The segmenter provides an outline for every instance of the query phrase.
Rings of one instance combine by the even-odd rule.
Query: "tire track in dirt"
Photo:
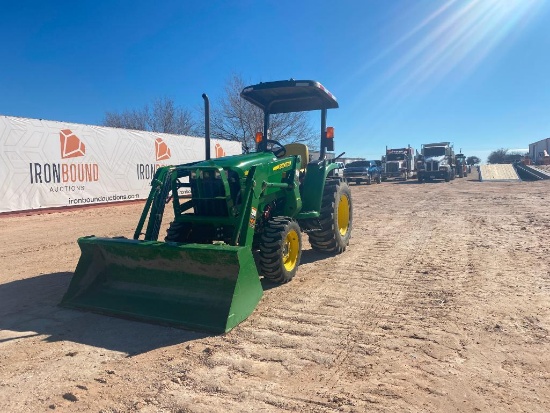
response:
[[[533,345],[549,345],[548,330],[541,321],[547,306],[549,288],[548,277],[550,270],[547,260],[540,260],[544,255],[533,256],[534,251],[544,254],[544,237],[538,236],[537,232],[547,230],[548,226],[544,224],[550,217],[548,213],[537,216],[516,214],[516,211],[529,210],[532,199],[519,196],[512,191],[500,196],[493,196],[493,203],[479,202],[469,217],[477,233],[486,235],[471,238],[468,250],[476,252],[476,259],[472,263],[472,270],[478,278],[479,289],[475,296],[478,301],[478,312],[472,317],[477,345],[490,343],[491,352],[483,351],[471,358],[479,365],[472,368],[477,371],[476,397],[481,398],[481,405],[490,410],[507,400],[522,400],[538,404],[541,394],[533,390],[545,385],[539,379],[547,372],[550,363],[540,360],[525,349]],[[502,371],[508,372],[505,380],[495,384],[493,377],[503,377]],[[518,405],[512,408],[518,411],[522,408]],[[526,309],[522,302],[531,303]],[[524,268],[517,268],[520,261]]]
[[[436,194],[433,188],[430,196],[415,203],[409,214],[403,215],[399,219],[385,220],[385,214],[381,221],[390,223],[379,229],[380,237],[368,239],[369,243],[374,241],[373,246],[366,249],[365,254],[355,258],[355,262],[343,256],[333,258],[336,263],[336,271],[330,271],[332,260],[324,261],[321,267],[316,266],[316,271],[322,273],[327,270],[330,281],[319,284],[315,278],[300,284],[299,290],[290,291],[290,296],[284,300],[285,305],[306,288],[308,297],[326,297],[327,301],[318,305],[304,308],[300,306],[296,311],[302,311],[304,317],[316,325],[331,324],[327,335],[323,334],[323,341],[331,340],[331,350],[325,351],[318,349],[317,358],[324,362],[306,365],[299,373],[290,378],[290,387],[300,389],[297,393],[302,392],[306,376],[314,382],[315,392],[319,396],[318,403],[329,402],[333,404],[343,398],[339,394],[344,386],[340,386],[342,371],[349,367],[351,354],[365,353],[364,348],[376,348],[380,339],[374,333],[388,316],[394,312],[405,290],[410,287],[409,282],[403,278],[403,263],[410,262],[418,252],[417,247],[424,238],[428,237],[430,229],[424,225],[400,237],[400,249],[394,248],[396,243],[383,238],[390,234],[399,234],[412,214],[425,208]],[[289,307],[269,308],[268,314],[262,313],[262,319],[267,319],[266,324],[279,324],[280,318],[275,322],[271,318],[271,314],[288,313]],[[276,330],[280,331],[292,330],[295,319],[291,317],[287,323]],[[372,257],[384,257],[385,265],[373,265]],[[330,312],[320,311],[330,302]],[[367,294],[356,297],[358,290],[365,290]],[[361,247],[352,240],[350,248]],[[359,233],[363,229],[361,225],[353,230]],[[350,276],[346,274],[366,274],[366,276]],[[339,325],[332,322],[332,318],[340,320]],[[291,397],[297,400],[302,400],[297,394]],[[347,311],[347,315],[342,318],[342,310]],[[331,312],[338,311],[335,316],[331,316]]]
[[[418,257],[412,260],[411,270],[414,274],[401,305],[391,323],[391,331],[395,333],[385,344],[384,353],[388,371],[380,379],[384,386],[402,395],[401,409],[405,409],[420,396],[424,399],[435,401],[442,397],[451,398],[441,382],[452,376],[452,370],[463,362],[462,349],[463,343],[457,338],[459,334],[454,313],[460,306],[460,298],[456,293],[467,283],[469,258],[467,251],[460,247],[469,237],[467,223],[464,218],[465,213],[460,200],[456,195],[461,183],[455,182],[451,185],[445,185],[437,189],[437,211],[426,207],[418,218],[431,229],[430,237],[425,240],[425,245],[418,249]],[[404,371],[411,375],[413,379],[403,380]]]
[[[346,254],[304,264],[297,277],[292,283],[267,291],[264,299],[255,313],[231,335],[237,334],[235,341],[239,344],[231,356],[215,349],[202,369],[221,368],[231,375],[233,383],[256,376],[259,383],[268,378],[272,384],[269,390],[254,385],[247,388],[266,406],[304,411],[322,406],[334,408],[346,401],[348,396],[341,393],[342,371],[355,361],[350,355],[359,354],[361,359],[371,357],[378,345],[375,331],[386,317],[394,311],[404,290],[409,286],[407,282],[399,279],[402,263],[415,254],[415,246],[425,233],[417,231],[398,241],[408,244],[405,255],[385,239],[388,233],[401,233],[400,227],[410,218],[409,213],[398,220],[385,220],[393,211],[385,211],[380,219],[388,224],[380,227],[370,220],[355,226],[350,251],[368,245],[363,254],[353,258]],[[207,392],[213,386],[200,378],[204,373],[189,374],[196,386]],[[237,400],[239,395],[223,386],[216,393],[228,402]],[[429,198],[417,202],[411,213],[424,208],[423,204],[431,202]],[[365,238],[358,236],[362,230],[374,235]],[[312,344],[312,336],[321,341],[322,345]],[[354,397],[346,402],[352,403],[364,403]],[[360,202],[355,211],[361,215],[362,207]],[[223,378],[215,375],[214,381],[223,382]],[[305,400],[303,394],[317,394]],[[358,291],[365,291],[364,295],[355,296]],[[379,265],[380,258],[389,264]]]
[[[228,334],[219,336],[187,335],[179,331],[59,310],[69,323],[88,322],[74,333],[47,341],[46,335],[1,342],[0,400],[13,411],[42,411],[53,403],[61,411],[274,412],[288,411],[333,412],[548,411],[550,396],[546,392],[550,363],[547,359],[550,282],[548,259],[549,214],[542,202],[547,185],[529,186],[478,183],[459,179],[448,184],[402,183],[352,187],[355,207],[353,240],[348,251],[334,258],[313,253],[305,242],[304,262],[292,283],[268,289],[253,315]],[[59,271],[60,263],[46,257],[59,245],[66,246],[66,237],[77,239],[66,224],[93,217],[87,214],[61,219],[70,235],[52,230],[55,219],[36,230],[42,233],[52,232],[47,250],[41,250],[39,237],[30,237],[37,222],[27,223],[17,217],[6,234],[23,234],[12,251],[23,251]],[[85,226],[100,235],[120,230],[120,212],[109,218],[108,210]],[[110,336],[105,342],[139,350],[131,355],[77,337],[81,333],[89,337]],[[21,270],[26,277],[33,277],[40,266],[31,262],[32,272]],[[63,334],[62,320],[45,320],[59,325],[55,330]],[[66,393],[76,395],[76,402],[61,397]],[[139,345],[139,341],[157,341],[156,345]],[[132,225],[140,211],[126,211],[132,215]]]

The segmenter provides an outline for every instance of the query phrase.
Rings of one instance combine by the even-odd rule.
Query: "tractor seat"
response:
[[[285,145],[286,152],[285,156],[293,156],[299,155],[301,158],[302,171],[305,171],[307,164],[309,161],[309,151],[307,145],[299,143],[293,143]]]

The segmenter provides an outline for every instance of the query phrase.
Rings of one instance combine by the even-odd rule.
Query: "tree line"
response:
[[[204,136],[204,109],[194,111],[176,104],[172,98],[164,97],[156,99],[140,108],[120,111],[106,111],[102,125],[112,127],[183,135]],[[212,102],[210,134],[212,138],[224,139],[241,142],[245,151],[255,149],[255,133],[263,131],[263,111],[240,97],[241,90],[247,86],[241,76],[234,74],[226,82],[222,96],[218,101]],[[284,144],[296,142],[304,143],[311,147],[317,143],[318,137],[310,123],[306,112],[297,112],[272,115],[270,121],[269,139],[277,140]]]
[[[490,164],[509,164],[520,161],[524,156],[529,155],[524,153],[514,152],[510,152],[509,149],[503,148],[499,148],[499,149],[492,151],[488,157],[487,162]]]
[[[487,159],[487,163],[492,164],[510,164],[521,160],[526,154],[519,153],[514,151],[510,152],[509,149],[503,148],[499,148],[499,149],[492,151],[489,155]],[[481,159],[476,156],[468,156],[466,160],[467,165],[475,165],[481,163]]]
[[[102,125],[110,127],[192,136],[204,136],[204,108],[193,110],[175,104],[174,98],[166,97],[160,97],[139,108],[120,111],[106,111]],[[240,93],[246,85],[241,75],[234,74],[227,79],[222,96],[212,104],[210,133],[212,138],[223,139],[240,142],[246,152],[255,148],[255,133],[263,130],[263,123],[264,119],[262,110],[241,98]],[[272,115],[270,122],[269,139],[277,140],[284,144],[296,142],[305,143],[312,149],[318,149],[318,135],[312,126],[305,111]],[[486,162],[493,164],[498,163],[512,163],[520,159],[524,155],[501,148],[490,153]],[[476,156],[470,156],[466,158],[467,165],[473,165],[481,163],[481,159]]]

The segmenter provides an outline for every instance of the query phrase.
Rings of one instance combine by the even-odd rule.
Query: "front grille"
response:
[[[398,163],[388,163],[387,165],[386,163],[386,168],[387,172],[397,172],[399,168],[399,167]]]
[[[439,168],[439,163],[436,161],[432,161],[434,162],[427,162],[426,165],[426,170],[429,171],[437,171]]]
[[[194,211],[197,216],[227,216],[227,202],[225,198],[226,194],[224,184],[221,179],[215,179],[214,170],[211,170],[208,177],[207,177],[205,172],[204,177],[190,180],[192,196],[194,207]]]

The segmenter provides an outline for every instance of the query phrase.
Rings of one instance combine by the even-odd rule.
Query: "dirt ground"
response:
[[[0,404],[2,412],[506,412],[550,412],[550,182],[479,183],[473,175],[447,183],[386,182],[379,185],[352,185],[354,209],[353,235],[347,252],[331,258],[313,252],[306,242],[299,273],[291,283],[273,287],[265,283],[265,294],[253,315],[226,335],[210,335],[60,308],[57,304],[66,290],[79,257],[76,237],[87,235],[131,237],[143,205],[137,204],[36,215],[0,217]]]

